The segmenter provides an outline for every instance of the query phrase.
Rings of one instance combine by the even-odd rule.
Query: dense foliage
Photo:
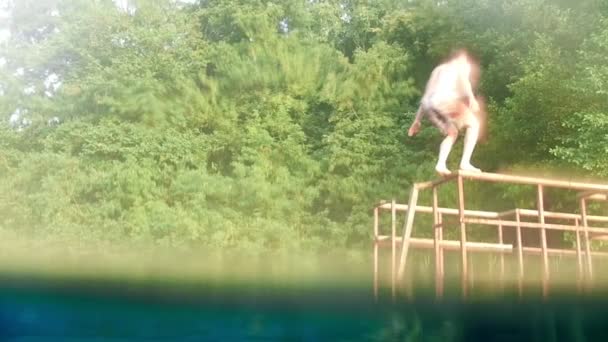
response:
[[[608,9],[603,1],[481,0],[438,1],[284,0],[203,0],[189,4],[167,0],[138,1],[130,7],[119,7],[109,0],[19,0],[11,5],[10,39],[0,46],[0,212],[0,230],[78,241],[148,241],[168,246],[225,247],[257,252],[295,248],[313,250],[368,245],[371,231],[371,207],[380,199],[406,200],[410,183],[431,178],[440,136],[427,125],[419,137],[406,136],[428,73],[446,54],[458,47],[467,47],[479,57],[483,66],[481,91],[489,102],[488,143],[479,145],[473,161],[489,172],[510,169],[560,169],[588,176],[608,176],[608,66]],[[521,200],[518,190],[503,189],[500,197],[493,191],[479,191],[471,199],[497,208]],[[460,146],[452,153],[451,166],[457,165]]]

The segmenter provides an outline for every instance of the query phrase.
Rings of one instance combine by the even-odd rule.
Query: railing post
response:
[[[542,253],[543,271],[542,283],[543,293],[543,297],[547,297],[548,293],[549,269],[546,233],[545,225],[544,208],[544,201],[543,186],[538,184],[537,189],[537,205],[539,216],[539,223],[541,224],[540,233]]]
[[[438,202],[437,187],[433,185],[432,192],[433,218],[433,226],[432,224],[434,240],[435,262],[435,284],[436,296],[438,299],[442,297],[442,286],[443,280],[441,276],[441,266],[442,260],[440,255],[439,232],[440,226],[439,219],[438,206]]]
[[[581,292],[582,278],[584,277],[584,273],[582,256],[582,252],[580,234],[580,229],[579,220],[575,218],[575,222],[576,232],[575,230],[576,238],[576,244],[577,266],[577,291]]]
[[[443,297],[444,289],[445,276],[444,259],[444,250],[440,243],[439,248],[440,272],[440,297]],[[439,226],[437,230],[438,234],[438,239],[441,244],[442,240],[443,242],[443,221],[442,217],[443,217],[441,213],[438,213],[438,222]]]
[[[406,218],[404,225],[404,230],[402,240],[402,245],[398,272],[397,276],[400,282],[403,277],[410,243],[410,239],[412,232],[414,217],[416,210],[417,201],[418,195],[418,189],[415,184],[411,190]]]
[[[395,200],[393,199],[391,203],[391,288],[393,301],[396,296],[396,237],[396,211]],[[408,210],[412,210],[409,207]]]
[[[505,262],[504,253],[500,253],[500,278],[501,288],[505,287],[504,286],[505,276]],[[498,236],[499,244],[503,244],[504,243],[503,232],[503,228],[502,224],[498,224]]]
[[[520,221],[521,220],[520,209],[515,209],[516,222],[517,226],[516,227],[516,235],[518,250],[518,268],[519,272],[518,277],[518,289],[520,298],[523,294],[524,269],[523,256],[523,248],[521,228]]]
[[[592,258],[591,253],[590,242],[588,230],[588,223],[587,216],[586,201],[584,197],[580,199],[580,203],[581,217],[583,226],[585,245],[585,249],[587,268],[587,276],[586,280],[588,286],[592,282],[593,275]]]
[[[374,280],[373,278],[374,297],[377,302],[378,299],[378,276],[379,248],[378,244],[379,244],[378,240],[379,232],[379,211],[378,207],[375,207],[373,212],[374,214],[374,235],[373,258],[373,274]]]
[[[467,259],[466,236],[465,210],[463,177],[459,174],[457,178],[458,192],[459,215],[460,229],[460,237],[461,259],[461,267],[462,273],[461,278],[462,294],[465,299],[468,294],[468,263]]]

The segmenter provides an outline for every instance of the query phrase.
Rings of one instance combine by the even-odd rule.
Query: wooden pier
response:
[[[410,247],[434,249],[435,271],[435,291],[438,298],[443,297],[445,279],[444,262],[444,250],[458,250],[460,253],[462,297],[466,298],[468,294],[469,272],[468,252],[498,253],[500,257],[500,276],[503,280],[505,273],[505,254],[516,253],[518,289],[521,295],[523,285],[525,268],[524,255],[540,255],[542,262],[542,292],[544,297],[548,296],[550,276],[549,267],[549,255],[574,256],[577,260],[577,285],[590,285],[593,278],[593,257],[608,257],[608,252],[591,252],[591,240],[608,240],[608,228],[591,226],[591,223],[608,225],[608,216],[587,215],[587,206],[590,201],[608,201],[608,184],[594,184],[561,180],[489,173],[478,173],[459,171],[433,182],[415,183],[411,189],[408,204],[399,204],[394,201],[387,203],[381,203],[374,207],[374,295],[378,295],[378,271],[379,248],[391,246],[391,287],[393,299],[396,295],[397,284],[403,279]],[[465,180],[495,183],[505,183],[536,187],[536,208],[516,208],[503,212],[472,210],[465,209]],[[574,190],[578,193],[577,198],[579,213],[554,212],[545,210],[544,193],[546,188],[557,188]],[[496,242],[469,242],[466,235],[467,224],[496,226],[498,238]],[[567,231],[575,234],[575,249],[547,248],[547,230]],[[437,189],[450,182],[457,182],[458,208],[446,208],[440,206]],[[421,213],[432,214],[433,238],[419,238],[413,237],[416,212]],[[443,219],[446,215],[458,217],[459,240],[447,240],[443,239],[444,227]],[[522,243],[522,228],[530,228],[539,230],[540,247],[525,247]],[[379,224],[379,216],[382,211],[391,211],[391,235],[381,235]],[[505,227],[514,227],[516,236],[515,245],[503,243],[503,231]],[[418,206],[419,192],[430,189],[432,197],[430,206]],[[405,214],[404,224],[400,233],[397,232],[397,213]],[[561,219],[571,224],[548,224],[545,219]],[[529,222],[524,219],[534,218],[536,222]]]

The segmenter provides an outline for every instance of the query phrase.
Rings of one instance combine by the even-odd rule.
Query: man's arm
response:
[[[425,90],[422,98],[424,102],[424,98],[435,91],[438,85],[441,73],[443,72],[445,68],[442,64],[433,69],[425,87]],[[424,115],[424,111],[421,104],[418,108],[414,121],[407,134],[410,136],[417,134],[420,129],[422,117]]]
[[[408,131],[408,136],[413,136],[417,134],[419,132],[421,124],[421,120],[424,113],[423,109],[422,111],[422,106],[420,105],[417,111],[414,121]]]
[[[422,105],[420,105],[416,113],[415,119],[414,121],[420,122],[424,113],[424,111],[422,109]]]
[[[479,111],[479,105],[474,94],[469,77],[470,77],[470,69],[464,70],[460,73],[460,78],[461,88],[466,96],[468,101],[469,107],[473,112]]]

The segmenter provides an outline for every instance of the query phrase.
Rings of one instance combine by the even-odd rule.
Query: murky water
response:
[[[517,293],[507,290],[485,297],[479,284],[469,300],[459,298],[458,278],[446,282],[446,296],[441,301],[435,300],[432,274],[414,284],[415,297],[407,298],[403,289],[399,287],[396,300],[392,300],[384,259],[378,298],[374,298],[371,260],[338,260],[317,262],[296,258],[288,262],[278,259],[255,263],[250,260],[245,264],[201,258],[178,258],[173,255],[172,262],[150,261],[137,263],[137,259],[120,259],[116,264],[97,257],[70,262],[53,259],[49,262],[24,262],[12,268],[4,266],[0,276],[0,340],[5,341],[519,341],[608,341],[608,294],[598,288],[591,294],[577,293],[572,286],[555,290],[547,300],[542,299],[532,284],[527,296],[519,298]],[[429,263],[420,261],[417,272],[428,275]]]
[[[598,298],[582,300],[564,297],[547,302],[534,301],[498,300],[466,303],[455,300],[448,300],[438,303],[428,299],[392,303],[383,299],[374,303],[369,292],[360,290],[313,289],[278,292],[232,288],[228,290],[200,288],[196,291],[175,292],[144,288],[123,288],[118,284],[33,284],[22,281],[5,283],[0,292],[0,338],[4,341],[127,341],[131,340],[164,341],[475,341],[605,341],[608,336],[607,321],[608,301]]]

